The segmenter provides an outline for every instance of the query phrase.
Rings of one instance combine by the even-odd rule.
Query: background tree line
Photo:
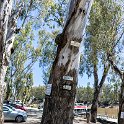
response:
[[[100,91],[99,103],[100,107],[102,105],[118,105],[119,101],[120,87],[120,83],[121,85],[120,81],[115,82],[111,82],[107,84],[105,83],[102,88],[101,93]],[[76,102],[81,103],[87,103],[91,105],[92,103],[94,88],[92,86],[88,85],[85,87],[81,86],[77,87],[76,100]],[[45,93],[46,87],[44,86],[40,86],[34,87],[35,86],[31,87],[30,92],[26,93],[26,97],[27,97],[29,98],[25,100],[25,103],[28,103],[30,99],[28,99],[34,97],[34,98],[33,102],[39,104],[43,102],[45,97]],[[20,92],[20,98],[18,99],[23,100],[24,98],[23,96],[22,98],[24,92],[22,92],[24,91]]]

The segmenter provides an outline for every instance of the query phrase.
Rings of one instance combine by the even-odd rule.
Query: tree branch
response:
[[[102,78],[99,84],[99,88],[101,89],[101,87],[102,87],[107,75],[110,68],[110,64],[108,64],[106,68],[104,65],[104,71],[102,77]]]
[[[22,74],[27,68],[30,68],[30,66],[34,66],[33,65],[37,60],[36,58],[36,60],[27,65],[20,73]],[[19,69],[15,70],[15,71],[12,75],[11,77],[13,77],[18,70],[19,72]],[[28,70],[29,70],[30,69],[28,69]]]
[[[108,60],[115,72],[121,77],[122,77],[122,73],[119,69],[114,63],[112,60],[112,55],[108,54]]]
[[[30,2],[29,6],[27,10],[27,12],[22,24],[21,29],[23,27],[28,16],[28,14],[33,4],[33,0],[30,0]]]

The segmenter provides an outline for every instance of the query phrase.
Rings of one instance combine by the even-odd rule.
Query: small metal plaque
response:
[[[71,90],[71,86],[67,85],[65,85],[64,84],[63,89],[67,90]]]
[[[48,95],[50,95],[51,94],[52,84],[48,84],[46,90],[45,94]]]
[[[64,80],[73,81],[73,77],[69,76],[63,76],[63,78]]]
[[[121,118],[124,119],[124,112],[121,112]]]
[[[75,41],[71,41],[71,45],[76,47],[80,47],[80,43]]]

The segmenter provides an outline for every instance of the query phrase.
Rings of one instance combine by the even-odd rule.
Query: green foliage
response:
[[[77,89],[76,98],[77,102],[86,102],[86,101],[90,103],[92,102],[93,96],[93,88],[89,86],[85,87],[78,87]]]
[[[51,33],[43,31],[42,31],[40,32],[39,33],[40,37],[39,41],[40,39],[40,44],[42,44],[42,54],[40,58],[40,67],[42,67],[43,72],[43,76],[44,84],[47,84],[50,72],[50,70],[52,66],[52,64],[54,60],[56,52],[56,44],[52,41],[55,37],[57,33],[55,32],[56,33]]]
[[[40,48],[34,48],[33,44],[34,38],[34,34],[32,28],[32,22],[30,22],[25,25],[25,29],[24,27],[17,36],[14,43],[14,52],[11,57],[11,62],[9,66],[9,71],[6,76],[9,80],[6,81],[9,87],[11,85],[12,88],[8,87],[10,89],[7,89],[7,93],[11,91],[11,93],[8,97],[14,97],[18,99],[23,99],[23,101],[27,100],[30,95],[29,93],[31,88],[33,84],[33,76],[32,71],[31,69],[33,65],[37,60],[39,55],[41,55],[41,51]],[[5,98],[7,99],[9,98]]]
[[[93,66],[94,64],[98,66],[98,68],[103,68],[107,63],[107,53],[110,53],[116,45],[117,40],[118,38],[116,37],[121,36],[117,33],[119,32],[119,27],[121,23],[122,13],[121,7],[116,1],[112,0],[104,0],[106,1],[100,0],[95,0],[91,11],[89,21],[89,25],[87,26],[85,42],[84,43],[85,46],[84,55],[81,60],[80,68],[80,72],[81,76],[85,71],[89,77],[92,75],[93,71]]]
[[[104,103],[105,102],[109,101],[110,104],[113,104],[118,102],[119,101],[120,87],[121,82],[119,80],[117,81],[112,83],[112,82],[108,84],[104,84],[102,90],[101,91],[100,98],[100,102]]]
[[[34,96],[35,98],[35,100],[42,101],[43,101],[43,100],[45,97],[45,87],[43,86],[39,86],[37,87],[32,87],[31,92],[31,96]]]
[[[104,84],[101,90],[99,98],[99,102],[102,104],[107,102],[111,104],[117,103],[119,101],[120,87],[121,81],[119,80],[117,80],[113,82],[112,81],[108,84]],[[86,101],[90,103],[92,103],[93,98],[94,88],[92,87],[89,86],[91,85],[87,85],[87,87],[77,87],[77,89],[76,98],[77,102],[86,102]]]
[[[48,8],[48,12],[45,17],[44,20],[43,27],[44,27],[41,31],[40,29],[39,36],[39,40],[41,45],[43,49],[42,50],[42,54],[40,58],[40,67],[42,67],[43,74],[42,78],[43,77],[44,84],[47,84],[48,82],[49,77],[51,68],[52,66],[52,64],[55,58],[56,52],[56,48],[57,48],[54,40],[58,33],[59,34],[61,32],[62,28],[64,25],[64,20],[66,12],[67,0],[63,0],[57,1],[59,0],[55,1],[54,0],[54,4],[52,4],[52,6]]]
[[[64,19],[66,15],[67,7],[66,9],[67,5],[67,1],[69,0],[57,0],[53,2],[55,3],[51,5],[53,6],[49,7],[48,12],[46,16],[44,22],[45,20],[45,24],[43,24],[49,26],[50,29],[55,29],[56,27],[62,29],[60,28],[64,26]]]
[[[14,52],[11,57],[11,62],[9,66],[8,72],[6,76],[6,81],[8,86],[7,91],[7,97],[11,98],[10,97],[12,96],[17,98],[18,99],[23,99],[23,102],[25,102],[29,99],[30,95],[30,90],[33,84],[33,79],[32,68],[33,64],[37,61],[39,56],[41,56],[42,52],[42,48],[46,45],[40,44],[40,42],[36,48],[36,41],[38,36],[39,28],[41,28],[43,26],[43,22],[44,18],[48,13],[48,8],[52,6],[53,6],[54,2],[51,0],[41,0],[43,1],[35,0],[23,0],[21,1],[14,1],[13,8],[13,12],[17,13],[19,8],[21,8],[17,27],[20,29],[21,29],[15,40],[14,45]],[[23,5],[22,9],[20,6],[22,6]]]

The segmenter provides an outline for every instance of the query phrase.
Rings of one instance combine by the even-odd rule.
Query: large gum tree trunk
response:
[[[124,124],[124,73],[122,73],[122,78],[121,91],[119,101],[119,107],[118,120],[118,124]]]
[[[4,81],[7,69],[7,68],[6,64],[5,66],[3,65],[1,70],[0,81],[0,124],[3,124],[4,120],[2,111],[3,109],[2,108],[3,98],[5,91],[5,89],[6,85]]]
[[[68,17],[66,22],[65,27],[62,33],[56,37],[56,43],[58,43],[57,55],[52,68],[50,78],[48,83],[49,89],[47,87],[47,90],[45,100],[44,109],[41,124],[72,124],[73,122],[73,111],[75,98],[77,82],[78,72],[80,57],[79,47],[82,40],[82,33],[85,28],[86,22],[86,18],[90,11],[91,6],[93,1],[81,0],[71,0],[70,3],[70,7]]]
[[[11,51],[13,46],[14,36],[14,32],[16,28],[16,20],[14,15],[12,16],[11,17],[12,5],[13,0],[0,0],[0,124],[3,124],[3,116],[2,109],[3,111],[2,107],[4,94],[5,92],[6,84],[4,80],[5,80],[5,77],[7,69],[9,62],[10,55],[12,51]]]

